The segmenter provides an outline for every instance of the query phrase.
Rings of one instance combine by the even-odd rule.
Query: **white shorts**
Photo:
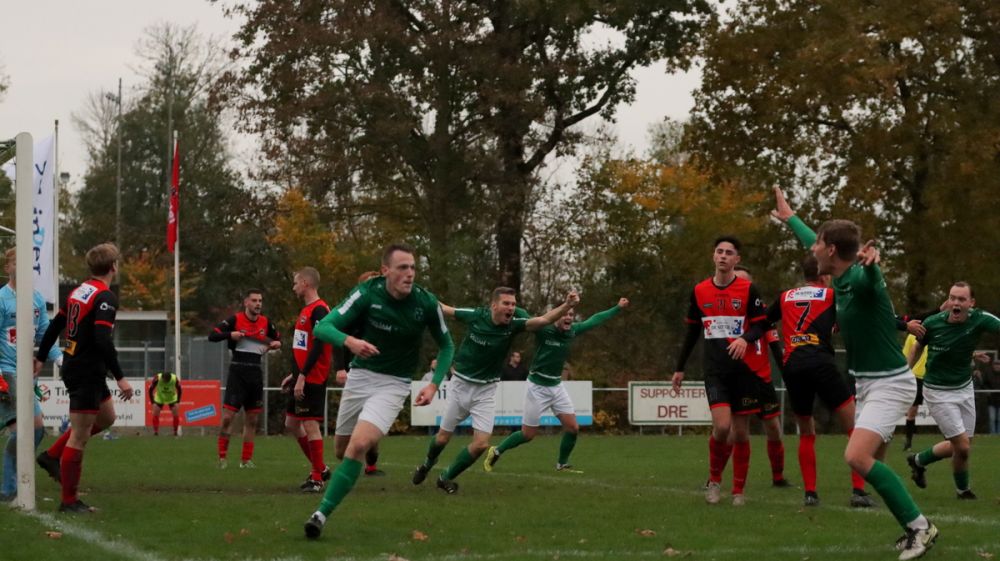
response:
[[[335,434],[339,436],[350,436],[359,420],[374,424],[385,436],[397,417],[410,393],[410,382],[400,377],[383,374],[364,369],[350,369],[338,410]]]
[[[973,384],[969,383],[965,388],[954,390],[932,389],[925,385],[923,389],[924,399],[930,413],[945,438],[950,439],[965,433],[972,439],[974,432],[976,419],[975,398]]]
[[[446,409],[441,421],[440,429],[449,432],[454,432],[457,425],[471,415],[473,429],[480,432],[491,433],[494,427],[497,383],[477,384],[469,383],[454,375],[447,384]]]
[[[882,378],[858,378],[856,384],[856,393],[857,409],[855,427],[865,429],[879,434],[885,443],[891,440],[898,421],[904,415],[915,399],[917,388],[916,377],[908,370],[903,374]]]
[[[561,383],[554,386],[543,386],[528,381],[526,391],[522,425],[533,427],[539,426],[542,414],[550,409],[554,415],[569,414],[575,413],[575,409],[567,391]]]

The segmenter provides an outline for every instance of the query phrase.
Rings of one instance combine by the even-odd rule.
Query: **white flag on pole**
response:
[[[55,164],[54,137],[50,136],[35,143],[34,147],[33,196],[33,258],[32,269],[35,275],[34,285],[48,303],[55,303],[56,299],[53,267],[54,261],[53,248],[55,235],[54,196],[54,168]],[[16,176],[16,161],[12,160],[1,169],[13,183]]]

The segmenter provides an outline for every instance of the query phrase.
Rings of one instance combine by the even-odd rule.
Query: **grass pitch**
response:
[[[306,462],[292,438],[260,437],[255,454],[257,470],[215,468],[215,437],[126,436],[114,441],[95,440],[88,446],[82,488],[84,500],[102,509],[88,517],[57,514],[58,487],[40,472],[37,513],[29,514],[0,507],[0,560],[273,560],[436,561],[600,559],[795,560],[896,559],[892,543],[901,532],[885,508],[857,512],[848,508],[849,476],[841,458],[845,437],[828,435],[817,440],[821,507],[803,509],[801,488],[772,489],[763,437],[754,437],[746,507],[705,505],[701,489],[707,473],[706,436],[597,436],[582,434],[572,460],[584,474],[554,472],[559,437],[546,435],[505,455],[490,475],[478,463],[459,478],[459,494],[448,496],[433,486],[438,469],[448,464],[469,440],[457,437],[444,452],[434,473],[421,487],[411,485],[409,476],[426,451],[427,437],[397,436],[383,440],[381,465],[388,477],[362,479],[329,521],[319,541],[305,541],[301,527],[320,499],[296,490],[307,473]],[[977,437],[973,450],[972,479],[979,501],[956,501],[947,461],[936,464],[928,471],[929,489],[918,490],[909,480],[899,442],[893,443],[888,460],[914,494],[923,511],[940,527],[941,537],[927,559],[989,560],[1000,552],[1000,437]],[[797,437],[785,437],[787,478],[798,484]],[[932,444],[931,435],[919,435],[917,446]],[[230,453],[238,458],[240,442],[234,437]],[[726,472],[724,489],[729,490],[730,468]],[[327,440],[327,456],[332,459],[332,441]]]

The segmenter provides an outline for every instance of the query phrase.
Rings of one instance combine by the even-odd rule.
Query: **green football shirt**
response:
[[[925,386],[932,389],[955,390],[968,386],[972,380],[971,359],[981,335],[985,333],[1000,333],[1000,319],[990,313],[974,308],[969,311],[969,319],[960,323],[948,322],[949,311],[941,312],[928,318],[923,322],[926,332],[922,342],[928,347],[926,370],[924,378]]]
[[[460,346],[455,358],[455,376],[470,383],[485,384],[499,381],[503,363],[508,353],[514,336],[526,329],[527,318],[513,317],[509,324],[499,325],[493,322],[491,311],[487,306],[478,308],[455,308],[455,318],[467,324],[468,331]]]
[[[897,339],[896,316],[881,270],[877,265],[865,266],[854,264],[840,276],[833,279],[838,326],[846,348],[848,373],[858,378],[877,378],[908,374],[909,370]],[[808,249],[816,242],[816,234],[795,215],[787,222],[802,244]]]
[[[554,324],[547,326],[536,332],[536,351],[529,369],[528,381],[543,386],[554,386],[561,383],[563,369],[570,352],[571,344],[575,337],[606,322],[620,312],[621,308],[616,305],[610,309],[594,314],[584,321],[571,324],[570,328],[566,330],[561,329]]]
[[[380,353],[368,358],[355,356],[350,366],[411,380],[418,369],[424,331],[428,330],[439,345],[438,362],[433,383],[439,384],[449,369],[454,352],[453,344],[436,296],[415,283],[406,298],[398,300],[389,294],[384,277],[375,277],[356,286],[342,302],[315,325],[314,336],[322,341],[343,347],[348,335],[344,332],[360,318],[362,331],[360,338],[376,346]]]

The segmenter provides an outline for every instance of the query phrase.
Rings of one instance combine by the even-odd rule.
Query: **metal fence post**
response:
[[[262,386],[265,387],[264,394],[264,407],[263,411],[264,415],[263,428],[263,434],[265,437],[268,433],[267,428],[269,417],[268,413],[269,409],[268,405],[269,399],[269,392],[267,391],[268,369],[268,354],[263,354],[262,382]]]

